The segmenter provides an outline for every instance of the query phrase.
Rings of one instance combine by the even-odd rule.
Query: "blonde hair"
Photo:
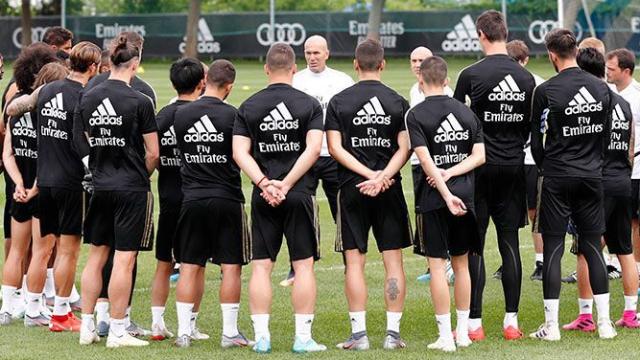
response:
[[[102,56],[102,52],[98,46],[90,42],[84,41],[75,45],[72,49],[70,53],[69,60],[71,70],[76,71],[83,73],[87,71],[92,64],[100,64]]]
[[[57,61],[44,65],[38,73],[35,80],[33,87],[34,89],[44,84],[58,80],[63,79],[69,74],[69,69]]]
[[[605,55],[605,44],[600,40],[594,37],[587,37],[580,42],[578,46],[579,49],[589,48],[593,48],[595,49],[603,55]]]

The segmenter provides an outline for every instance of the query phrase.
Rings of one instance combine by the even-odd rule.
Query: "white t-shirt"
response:
[[[612,90],[617,93],[627,101],[630,105],[633,119],[635,135],[634,140],[635,141],[634,148],[634,154],[640,152],[640,84],[634,78],[628,87],[619,92],[615,86],[616,85],[611,84]],[[640,179],[640,157],[635,156],[631,179]]]
[[[529,137],[526,144],[524,149],[525,155],[524,164],[527,165],[536,165],[532,155],[530,146],[531,136],[529,136]],[[535,81],[535,85],[537,86],[543,83],[545,80],[541,77],[537,75],[532,73],[533,76]]]
[[[320,73],[314,73],[307,68],[295,74],[293,78],[293,87],[304,92],[309,95],[317,99],[321,104],[323,111],[323,122],[326,115],[327,106],[331,98],[338,93],[354,84],[353,79],[348,75],[342,72],[327,67]],[[320,156],[326,157],[330,156],[327,145],[326,134],[324,135]]]
[[[412,108],[423,101],[424,101],[425,97],[424,93],[422,91],[419,86],[418,81],[410,88],[410,107]],[[416,154],[412,153],[410,160],[411,165],[419,165],[420,163],[418,158]],[[444,94],[450,97],[453,97],[453,93],[452,89],[447,85],[444,89]]]

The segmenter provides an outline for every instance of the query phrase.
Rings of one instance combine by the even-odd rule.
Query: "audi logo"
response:
[[[48,27],[32,27],[31,32],[31,43],[37,42],[41,40]],[[22,47],[22,27],[18,27],[13,31],[12,35],[12,39],[13,43],[16,48],[21,49]]]
[[[276,42],[282,42],[290,45],[297,46],[301,45],[306,38],[306,31],[303,25],[299,23],[283,23],[281,24],[277,23],[273,25],[275,29],[271,30],[271,24],[267,23],[263,23],[257,28],[256,35],[257,41],[264,46],[269,46]]]
[[[544,44],[545,36],[552,30],[560,27],[558,21],[554,20],[534,20],[530,25],[528,31],[529,38],[533,43],[538,44]],[[577,41],[581,39],[583,35],[583,29],[579,22],[575,23],[574,31]]]

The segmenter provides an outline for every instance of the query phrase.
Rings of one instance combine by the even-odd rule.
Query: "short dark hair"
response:
[[[291,70],[295,64],[295,54],[291,46],[285,43],[281,42],[276,42],[270,46],[266,56],[266,64],[269,69],[273,71]]]
[[[510,57],[519,62],[524,62],[529,56],[529,49],[525,42],[521,40],[512,40],[506,44],[507,52]]]
[[[43,35],[42,42],[52,46],[60,46],[69,41],[73,39],[73,33],[67,29],[59,26],[54,26],[48,28]]]
[[[355,52],[355,58],[359,68],[364,71],[374,71],[380,69],[384,60],[384,49],[380,41],[373,39],[366,39],[357,45]]]
[[[575,58],[577,54],[577,41],[572,31],[562,28],[551,30],[545,37],[545,45],[548,51],[553,53],[563,59]]]
[[[235,82],[236,75],[236,71],[234,65],[229,61],[224,59],[220,59],[212,62],[207,73],[207,84],[215,86],[218,88],[220,88],[226,85],[231,84]]]
[[[630,70],[630,74],[632,75],[634,71],[635,67],[635,56],[633,52],[625,48],[621,48],[610,51],[606,57],[608,61],[616,57],[618,62],[618,67],[623,70],[628,69]]]
[[[447,65],[446,61],[442,58],[438,56],[432,56],[423,60],[420,66],[420,75],[422,79],[426,84],[435,85],[442,85],[447,78]]]
[[[118,67],[123,64],[127,63],[134,58],[140,57],[141,48],[137,44],[137,42],[132,42],[126,33],[121,33],[114,41],[115,46],[111,53],[110,59],[113,66]]]
[[[58,61],[58,59],[55,52],[49,45],[42,42],[36,42],[23,49],[16,60],[13,65],[15,82],[18,89],[22,92],[30,92],[36,76],[43,66],[48,63]]]
[[[487,10],[478,17],[476,21],[476,30],[479,36],[480,32],[483,32],[489,42],[506,41],[508,34],[508,29],[503,14],[495,10]]]
[[[96,64],[96,67],[101,61],[101,52],[100,48],[96,45],[90,42],[86,41],[82,41],[74,46],[71,50],[71,52],[69,55],[69,62],[71,70],[76,71],[83,73],[87,72],[87,71],[92,64]]]
[[[197,59],[189,58],[184,58],[172,63],[170,70],[170,80],[173,86],[179,95],[192,93],[200,82],[204,79],[204,69],[201,63]]]
[[[599,78],[605,78],[605,62],[604,55],[595,48],[584,48],[579,50],[576,60],[579,67],[583,70]]]

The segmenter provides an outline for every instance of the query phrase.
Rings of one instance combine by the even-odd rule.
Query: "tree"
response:
[[[21,16],[22,38],[22,47],[24,48],[31,44],[31,37],[32,39],[31,32],[32,24],[31,11],[31,7],[30,0],[21,0]]]
[[[379,40],[381,35],[379,34],[382,14],[384,8],[385,0],[372,0],[372,5],[371,9],[369,13],[368,23],[367,38],[371,38]]]
[[[187,21],[185,56],[190,57],[197,57],[197,28],[199,20],[201,13],[201,0],[191,0],[190,3]]]

